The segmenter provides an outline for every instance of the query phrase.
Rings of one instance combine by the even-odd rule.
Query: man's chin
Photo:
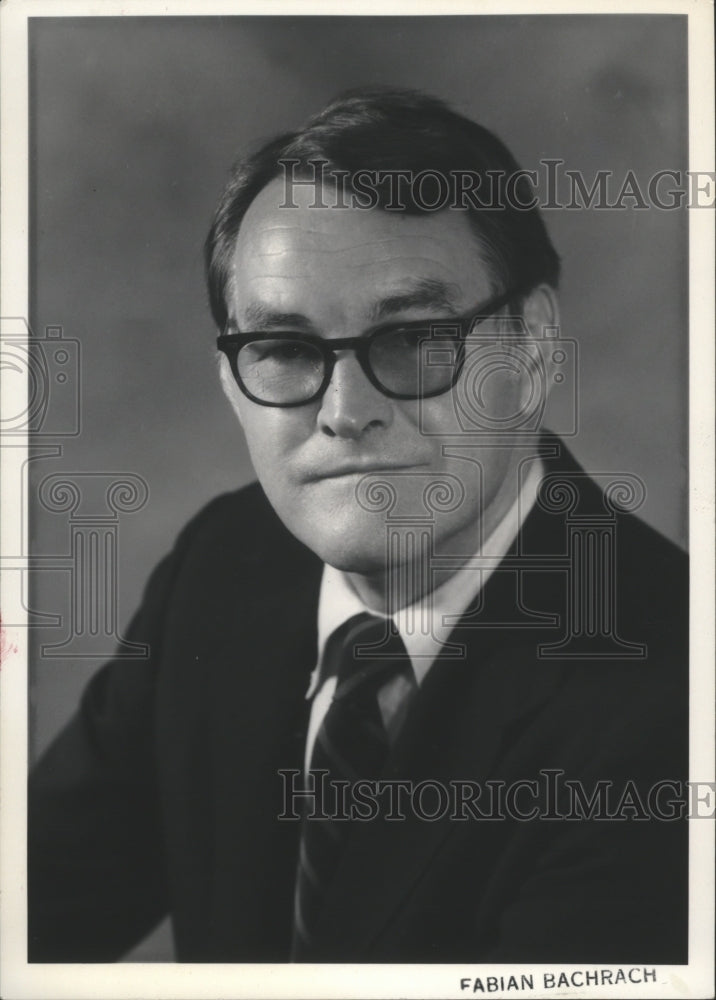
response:
[[[387,561],[385,541],[381,543],[374,537],[369,540],[323,538],[304,541],[324,562],[344,572],[370,576],[384,573]]]
[[[354,517],[348,525],[339,518],[327,515],[321,525],[300,523],[296,524],[285,522],[294,535],[310,549],[324,562],[342,571],[361,574],[368,576],[384,572],[387,560],[387,542],[384,522],[378,518],[370,518],[369,523],[358,526]]]

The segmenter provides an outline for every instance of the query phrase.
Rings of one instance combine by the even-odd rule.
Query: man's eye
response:
[[[270,361],[276,363],[300,363],[314,360],[316,356],[316,349],[311,345],[296,341],[277,339],[271,340],[258,341],[250,345],[250,352],[255,361]]]
[[[304,348],[300,345],[295,343],[280,343],[267,347],[265,356],[289,360],[297,358],[306,353]]]

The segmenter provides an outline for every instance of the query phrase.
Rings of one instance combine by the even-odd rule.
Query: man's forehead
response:
[[[401,288],[414,280],[422,285],[422,291],[436,302],[454,298],[463,284],[485,288],[480,278],[485,271],[480,247],[464,212],[446,210],[432,215],[409,215],[403,212],[389,212],[378,208],[338,207],[326,196],[322,205],[316,206],[314,186],[295,189],[288,204],[282,181],[274,180],[261,191],[247,211],[238,234],[233,261],[235,281],[252,284],[275,280],[294,281],[313,278],[318,271],[335,276],[336,280],[368,283],[372,288],[380,284],[384,294],[402,294]]]

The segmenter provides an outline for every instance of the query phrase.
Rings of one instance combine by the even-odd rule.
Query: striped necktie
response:
[[[361,779],[377,779],[382,771],[389,751],[389,741],[378,704],[378,692],[397,677],[407,679],[411,693],[417,686],[409,656],[393,622],[364,613],[355,616],[334,632],[326,645],[323,664],[325,676],[336,675],[337,681],[333,699],[317,733],[310,766],[313,772],[326,771],[323,787],[329,793],[323,797],[323,811],[329,818],[308,818],[304,814],[296,886],[292,960],[308,960],[318,918],[341,855],[355,827],[360,821],[336,818],[337,800],[330,792],[334,781],[353,783]]]

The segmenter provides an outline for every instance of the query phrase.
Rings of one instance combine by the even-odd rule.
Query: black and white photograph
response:
[[[712,10],[707,2],[623,5],[308,5],[51,3],[7,0],[2,9],[2,345],[2,997],[713,997],[714,864],[713,611],[714,126]]]

